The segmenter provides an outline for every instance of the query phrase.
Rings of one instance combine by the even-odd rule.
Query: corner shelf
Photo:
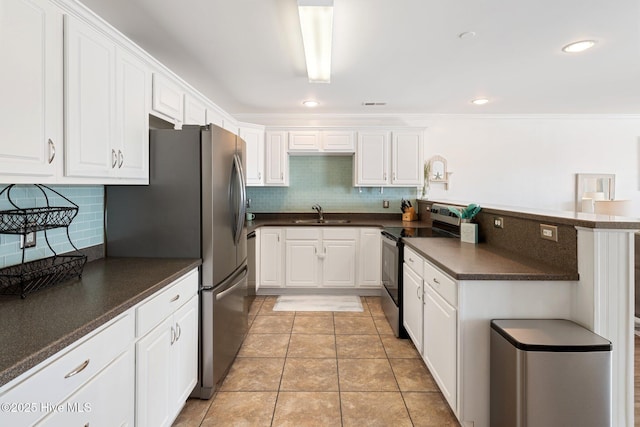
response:
[[[47,207],[37,207],[21,208],[12,199],[11,192],[16,185],[12,184],[0,191],[0,197],[5,196],[14,209],[0,211],[0,234],[19,235],[25,236],[33,232],[43,231],[46,243],[53,256],[32,261],[25,261],[26,245],[22,249],[22,263],[0,269],[0,295],[20,295],[23,299],[28,294],[54,285],[74,277],[81,277],[83,268],[86,263],[87,257],[78,250],[71,240],[68,227],[76,216],[78,212],[78,206],[56,191],[46,186],[39,184],[33,184],[43,194]],[[59,255],[52,249],[46,230],[65,228],[68,241],[73,248],[73,252]],[[72,206],[51,206],[47,192],[58,195]]]

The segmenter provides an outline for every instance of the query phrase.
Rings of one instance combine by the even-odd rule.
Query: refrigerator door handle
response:
[[[248,274],[248,270],[246,267],[243,271],[243,273],[232,286],[219,293],[218,292],[215,296],[217,302],[218,301],[222,299],[227,295],[234,292],[236,288],[243,285]]]
[[[229,196],[231,205],[232,204],[234,235],[234,241],[237,246],[241,237],[245,219],[246,211],[246,191],[244,177],[244,173],[241,160],[239,156],[235,154],[233,159],[232,174],[232,180],[230,184],[230,189]],[[233,206],[237,199],[238,206]],[[235,194],[234,191],[239,191],[239,194]],[[235,183],[233,182],[234,178],[238,181]]]

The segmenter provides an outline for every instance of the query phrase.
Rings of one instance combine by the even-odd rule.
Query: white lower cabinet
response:
[[[136,426],[141,427],[147,426],[152,427],[170,426],[178,414],[197,382],[198,316],[197,275],[194,271],[169,288],[137,308],[139,330],[145,330],[151,319],[161,317],[160,323],[136,342]]]
[[[409,336],[412,340],[417,350],[422,353],[423,345],[423,283],[422,278],[405,263],[403,270],[403,324]]]
[[[257,250],[256,257],[256,275],[258,284],[258,288],[279,288],[283,286],[283,245],[284,241],[282,229],[273,227],[263,227],[256,230],[256,246]]]
[[[358,266],[357,286],[361,288],[381,288],[382,266],[381,268],[382,250],[381,229],[377,228],[360,228],[360,235],[359,248],[357,256],[359,267]]]

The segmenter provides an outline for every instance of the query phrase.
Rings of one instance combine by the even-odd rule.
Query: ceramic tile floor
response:
[[[189,399],[173,427],[245,426],[346,426],[455,426],[459,425],[411,341],[395,339],[382,311],[379,297],[362,297],[364,312],[276,312],[272,310],[277,297],[257,297],[250,311],[250,329],[242,347],[226,378],[212,399],[207,401]]]

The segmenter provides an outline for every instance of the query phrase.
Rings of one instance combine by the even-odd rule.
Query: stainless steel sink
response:
[[[349,220],[335,220],[327,219],[323,220],[315,219],[301,219],[297,220],[293,220],[292,222],[296,224],[344,224],[352,222]]]

